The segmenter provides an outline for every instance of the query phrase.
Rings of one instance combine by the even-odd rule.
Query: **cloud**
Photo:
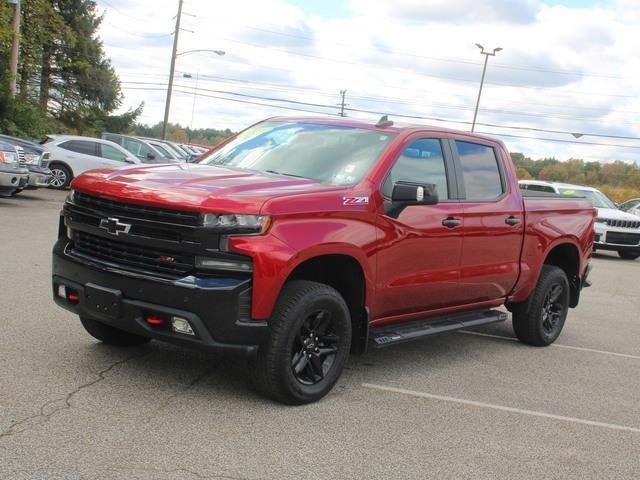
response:
[[[487,0],[483,1],[471,0],[392,0],[351,0],[351,7],[356,13],[364,15],[382,15],[411,22],[446,23],[460,24],[465,23],[501,23],[499,22],[522,24],[531,23],[535,20],[538,7],[538,0]]]

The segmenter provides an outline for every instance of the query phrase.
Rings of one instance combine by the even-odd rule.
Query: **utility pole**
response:
[[[488,61],[489,56],[495,56],[496,53],[503,49],[500,47],[494,48],[492,53],[488,52],[485,52],[484,47],[476,42],[476,46],[482,51],[480,53],[485,56],[484,64],[481,79],[477,100],[474,113],[472,124],[471,132],[474,132],[475,126],[479,105],[481,95]]]
[[[340,90],[341,99],[341,103],[337,105],[341,106],[340,110],[340,114],[338,114],[342,117],[345,117],[345,106],[349,105],[345,103],[345,96],[347,92],[347,91],[345,88],[344,90]]]
[[[13,43],[11,52],[10,67],[10,78],[9,91],[12,98],[16,93],[16,88],[17,72],[19,51],[20,35],[21,5],[20,0],[9,0],[9,3],[15,4],[15,10],[13,20]]]
[[[174,41],[173,45],[170,69],[169,81],[168,83],[166,100],[161,138],[164,140],[166,137],[170,107],[173,83],[175,71],[175,65],[177,53],[178,41],[182,12],[183,0],[179,0],[178,12],[176,18],[176,24],[174,34]]]

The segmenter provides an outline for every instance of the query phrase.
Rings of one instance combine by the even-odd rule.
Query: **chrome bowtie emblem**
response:
[[[99,228],[106,230],[109,234],[117,236],[122,233],[128,234],[131,228],[131,224],[122,223],[116,218],[109,217],[109,218],[100,220]]]

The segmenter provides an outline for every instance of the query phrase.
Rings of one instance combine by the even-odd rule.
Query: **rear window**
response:
[[[463,172],[463,176],[466,196],[466,200],[477,201],[490,201],[495,200],[501,196],[505,191],[504,184],[495,151],[492,147],[484,145],[461,141],[456,140],[455,142]]]
[[[98,156],[97,146],[97,142],[81,141],[74,140],[72,141],[67,141],[60,144],[59,143],[59,147],[73,152],[94,156]]]

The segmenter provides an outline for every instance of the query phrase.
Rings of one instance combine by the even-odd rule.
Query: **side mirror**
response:
[[[129,158],[125,158],[123,162],[131,164],[138,163],[133,160]]]
[[[156,155],[152,153],[148,152],[150,153],[147,153],[146,158],[149,160],[154,160],[156,159]]]
[[[385,201],[385,210],[388,216],[394,218],[398,218],[399,214],[408,206],[417,205],[433,205],[439,202],[436,184],[425,184],[408,181],[399,181],[394,184],[390,203]]]

